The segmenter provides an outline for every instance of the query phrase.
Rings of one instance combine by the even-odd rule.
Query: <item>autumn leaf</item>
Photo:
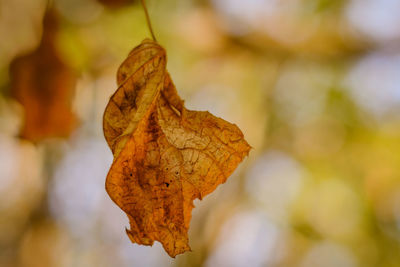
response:
[[[58,27],[58,23],[56,15],[50,9],[46,14],[43,24],[43,35],[41,43],[37,49],[31,53],[17,58],[12,62],[10,67],[11,83],[11,93],[22,105],[24,109],[25,120],[21,133],[21,137],[34,141],[39,141],[45,138],[52,137],[67,137],[76,126],[76,119],[71,109],[71,102],[76,81],[76,77],[73,71],[61,60],[55,46],[55,38]]]
[[[105,110],[103,124],[105,138],[114,155],[114,160],[106,179],[106,190],[111,198],[129,217],[131,230],[125,230],[132,242],[144,245],[152,245],[155,240],[160,242],[168,254],[173,257],[190,249],[188,242],[188,231],[194,199],[203,197],[214,191],[219,184],[224,183],[249,151],[250,147],[244,139],[241,131],[237,126],[214,116],[208,112],[190,111],[185,108],[166,69],[166,51],[156,42],[146,39],[130,53],[119,69],[117,75],[118,90],[112,96]]]

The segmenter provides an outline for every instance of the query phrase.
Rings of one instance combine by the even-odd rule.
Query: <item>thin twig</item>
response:
[[[145,2],[145,0],[141,0],[142,5],[145,13],[146,19],[147,24],[153,39],[153,40],[157,42],[157,41],[154,34],[151,23],[149,15],[147,9]]]

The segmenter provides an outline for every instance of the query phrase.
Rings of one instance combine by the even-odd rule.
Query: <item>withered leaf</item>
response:
[[[166,51],[156,42],[146,39],[130,53],[119,69],[117,76],[118,89],[111,98],[105,110],[103,122],[104,135],[114,155],[114,161],[109,171],[106,181],[106,190],[112,199],[129,217],[131,229],[126,231],[132,242],[144,245],[152,245],[155,240],[161,242],[167,253],[172,257],[189,250],[188,239],[188,231],[194,199],[201,198],[215,190],[219,184],[224,183],[237,166],[249,152],[250,147],[244,139],[241,131],[237,126],[214,116],[208,112],[190,111],[185,108],[166,69]]]
[[[41,43],[37,49],[31,53],[17,58],[12,62],[10,67],[11,83],[11,94],[21,103],[24,108],[25,119],[23,127],[21,130],[21,136],[32,141],[39,141],[45,138],[52,137],[67,137],[76,126],[76,118],[71,109],[72,96],[76,81],[76,75],[61,59],[56,49],[55,42],[55,38],[58,28],[58,23],[56,14],[52,10],[48,10],[45,16],[43,24],[43,35]]]

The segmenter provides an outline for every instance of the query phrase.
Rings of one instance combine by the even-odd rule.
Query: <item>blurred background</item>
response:
[[[175,266],[252,266],[349,267],[364,266],[394,267],[400,264],[400,0],[146,0],[157,39],[168,51],[168,68],[188,109],[207,110],[239,126],[254,149],[225,184],[201,201],[196,200],[189,235],[192,251],[171,259],[157,242],[152,248],[131,244],[123,228],[129,224],[127,217],[108,197],[103,186],[113,158],[102,133],[102,115],[109,97],[116,89],[116,70],[132,48],[149,35],[142,8],[138,0],[0,0],[0,266],[42,267]]]

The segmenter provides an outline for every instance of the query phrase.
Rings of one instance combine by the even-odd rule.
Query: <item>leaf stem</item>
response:
[[[153,31],[149,15],[147,9],[145,2],[145,0],[141,0],[141,3],[143,7],[145,13],[147,25],[149,29],[152,36],[153,40],[157,42],[156,38]]]

